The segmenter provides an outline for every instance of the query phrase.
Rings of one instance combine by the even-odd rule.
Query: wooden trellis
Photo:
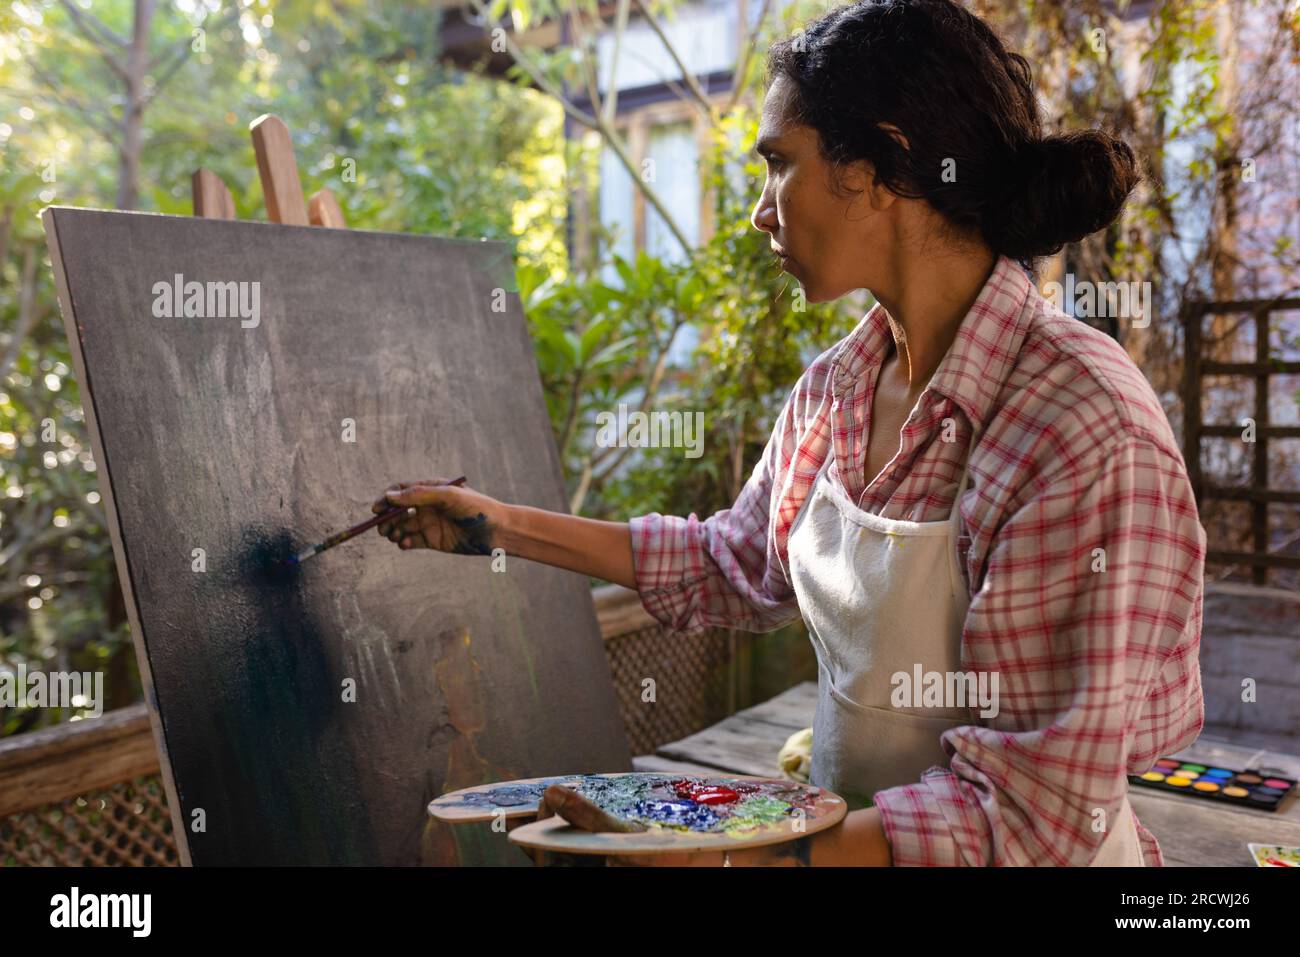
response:
[[[1184,424],[1184,458],[1199,506],[1209,499],[1244,501],[1250,503],[1252,548],[1248,551],[1208,549],[1207,562],[1250,566],[1254,584],[1267,585],[1269,568],[1300,569],[1300,557],[1270,553],[1268,506],[1272,503],[1300,504],[1300,490],[1276,488],[1269,484],[1269,441],[1300,438],[1300,426],[1271,424],[1269,407],[1270,379],[1277,375],[1300,374],[1300,362],[1275,359],[1270,353],[1270,317],[1275,313],[1300,309],[1300,298],[1281,298],[1193,302],[1184,309],[1185,355],[1183,390]],[[1202,378],[1213,375],[1243,376],[1255,380],[1253,419],[1255,427],[1250,485],[1236,487],[1205,483],[1201,466],[1202,437],[1240,438],[1243,430],[1240,424],[1204,424],[1202,405]],[[1248,362],[1207,361],[1203,355],[1203,320],[1205,316],[1248,312],[1253,318],[1255,338],[1255,360]]]

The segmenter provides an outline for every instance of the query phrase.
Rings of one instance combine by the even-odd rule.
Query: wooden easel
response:
[[[309,200],[305,203],[289,131],[285,123],[276,115],[264,114],[249,124],[269,221],[291,225],[345,228],[346,223],[336,198],[330,189],[324,188],[312,194]],[[210,170],[199,167],[192,176],[193,215],[206,218],[231,220],[236,219],[232,194],[219,176]]]

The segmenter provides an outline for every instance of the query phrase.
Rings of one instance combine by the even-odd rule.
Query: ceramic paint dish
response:
[[[1268,867],[1300,867],[1300,848],[1249,843],[1248,847],[1257,866]]]
[[[1140,775],[1130,775],[1129,779],[1133,784],[1218,802],[1275,812],[1296,790],[1297,781],[1284,775],[1273,768],[1240,771],[1213,765],[1162,758],[1148,771]]]

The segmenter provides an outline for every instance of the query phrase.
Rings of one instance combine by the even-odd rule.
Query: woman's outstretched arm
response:
[[[408,506],[408,514],[378,526],[378,532],[404,549],[425,548],[460,554],[492,555],[495,550],[599,578],[636,589],[629,524],[622,522],[602,521],[526,506],[504,503],[468,487],[447,485],[446,480],[436,478],[417,482],[405,482],[391,488],[371,506],[376,514],[394,505]]]

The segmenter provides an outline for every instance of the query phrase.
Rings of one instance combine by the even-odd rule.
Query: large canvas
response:
[[[198,864],[365,864],[480,863],[520,858],[502,834],[453,830],[428,818],[426,804],[440,793],[480,783],[541,775],[627,770],[629,756],[586,579],[521,559],[401,551],[374,532],[323,553],[291,573],[267,574],[274,561],[370,515],[370,504],[391,482],[465,474],[469,486],[506,502],[564,510],[563,482],[530,340],[514,286],[510,249],[504,243],[55,207],[44,211],[44,223],[94,446],[103,494],[183,859]]]

